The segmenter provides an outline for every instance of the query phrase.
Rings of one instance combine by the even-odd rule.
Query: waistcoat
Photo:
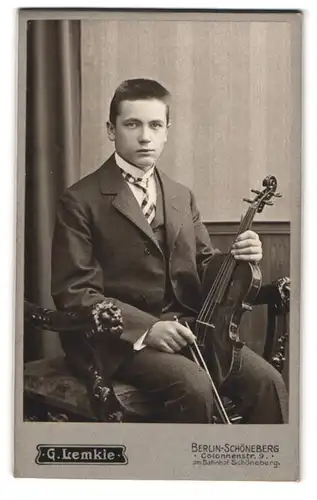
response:
[[[163,200],[163,196],[162,191],[161,184],[156,174],[155,178],[157,190],[157,196],[156,209],[155,216],[151,224],[152,229],[163,253],[165,258],[165,278],[166,276],[165,285],[165,291],[164,298],[163,307],[162,311],[175,310],[176,300],[170,280],[168,265],[169,265],[169,250],[167,244],[166,227],[165,214]]]

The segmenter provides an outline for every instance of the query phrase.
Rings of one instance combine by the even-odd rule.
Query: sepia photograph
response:
[[[126,11],[26,10],[19,11],[18,227],[16,339],[15,450],[16,476],[77,477],[85,467],[87,477],[266,480],[298,480],[299,346],[301,91],[301,15],[300,11],[220,13],[204,11]]]

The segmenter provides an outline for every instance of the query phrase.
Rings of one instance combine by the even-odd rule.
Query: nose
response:
[[[139,137],[139,142],[142,143],[147,143],[151,140],[149,127],[143,126],[141,129]]]

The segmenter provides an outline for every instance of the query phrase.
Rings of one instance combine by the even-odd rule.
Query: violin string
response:
[[[212,285],[205,301],[202,309],[198,318],[198,319],[202,319],[207,317],[205,315],[209,305],[210,305],[210,298],[213,297],[215,289],[218,287],[218,283],[223,279],[223,275],[225,274],[227,269],[230,265],[231,258],[231,254],[228,254],[224,260],[223,261],[219,271]],[[244,226],[243,221],[241,221],[238,233],[239,235],[242,231]]]
[[[235,258],[230,253],[230,263],[228,258],[228,270],[226,270],[226,278],[228,279],[222,280],[222,282],[219,288],[219,292],[217,297],[217,301],[221,300],[221,299],[224,295],[228,285],[229,285],[230,279],[234,271],[234,267],[238,264]],[[252,213],[252,209],[249,209],[245,217],[241,223],[239,228],[238,235],[244,232],[251,227],[252,221],[254,217],[254,213]]]
[[[201,334],[197,334],[197,339],[199,339],[200,343],[204,344],[205,339],[209,322],[207,317],[212,317],[213,311],[214,313],[215,304],[217,297],[215,296],[215,292],[219,284],[225,275],[228,268],[230,264],[230,255],[227,255],[222,264],[215,280],[207,296],[202,309],[197,319],[198,320],[205,324],[202,327],[202,324],[198,324],[198,331]],[[211,306],[212,301],[214,302],[214,306],[211,310]]]
[[[232,261],[235,261],[234,257],[229,253],[226,258],[223,262],[221,267],[208,295],[209,296],[213,294],[214,293],[214,289],[218,286],[218,282],[221,281],[223,276],[227,269],[230,265]],[[240,226],[238,231],[238,235],[245,231],[249,226],[250,228],[250,224],[254,215],[248,211],[248,212],[242,221],[241,220]],[[202,309],[201,314],[203,315],[205,312],[206,307]],[[204,305],[208,305],[208,301],[207,300],[207,304]]]
[[[196,334],[200,344],[204,344],[210,319],[212,316],[217,303],[223,296],[228,285],[233,271],[236,264],[236,261],[231,253],[229,253],[224,260],[213,284],[210,289],[199,315],[198,316],[197,320],[205,323],[203,327],[198,323]],[[253,219],[256,212],[254,208],[250,207],[245,216],[241,221],[239,226],[238,235],[250,228]],[[210,307],[213,301],[213,308]]]
[[[236,261],[233,256],[229,253],[224,260],[216,279],[208,295],[205,303],[205,307],[202,311],[202,315],[206,320],[207,316],[207,310],[209,313],[210,309],[211,298],[214,298],[214,303],[219,301],[222,297],[229,283],[229,280],[234,268]],[[249,210],[243,221],[241,221],[238,234],[240,234],[246,230],[249,227],[253,217],[252,211]],[[217,295],[215,295],[215,289],[218,287]]]
[[[197,318],[195,331],[198,345],[204,347],[208,327],[211,321],[217,303],[223,298],[231,278],[234,271],[234,267],[237,263],[233,255],[229,252],[223,262],[210,289],[202,308]],[[242,233],[251,227],[253,219],[260,205],[258,204],[255,206],[252,201],[252,204],[247,211],[246,215],[241,221],[239,226],[238,235]],[[202,330],[202,324],[197,322],[197,321],[205,319],[203,331]],[[266,192],[266,196],[270,195]],[[256,202],[259,198],[258,196]]]
[[[216,297],[216,301],[219,301],[224,293],[228,283],[223,279],[225,275],[229,280],[230,276],[229,273],[233,271],[233,268],[236,262],[235,258],[229,253],[224,261],[220,271],[219,270],[218,276],[208,295],[209,297],[215,293],[215,288],[218,287],[219,289],[218,293]],[[238,235],[240,234],[249,228],[252,221],[254,215],[250,209],[249,210],[243,220],[241,221],[238,233]],[[210,299],[207,303],[207,306],[210,305]],[[220,286],[217,285],[220,281]],[[206,312],[204,310],[204,315]]]
[[[235,262],[235,258],[231,259],[231,254],[228,254],[228,258],[224,260],[220,269],[217,275],[214,283],[210,290],[206,300],[202,309],[199,315],[199,318],[203,317],[203,316],[208,308],[210,302],[208,302],[208,296],[212,296],[214,289],[218,286],[218,282],[221,281],[223,282],[222,276],[229,270],[231,271],[231,267]],[[259,200],[257,198],[258,204],[249,207],[247,212],[243,219],[240,222],[240,227],[239,225],[238,235],[250,228],[254,217],[258,210],[259,206]],[[223,289],[220,288],[217,300],[222,297],[225,290],[226,286],[224,283]],[[264,194],[266,198],[271,194],[272,188]],[[273,186],[275,191],[276,187],[277,186]],[[262,202],[264,201],[262,198]]]

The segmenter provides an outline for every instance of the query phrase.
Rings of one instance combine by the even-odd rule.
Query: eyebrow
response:
[[[129,122],[133,122],[142,123],[142,121],[136,118],[131,117],[123,120],[124,123]],[[164,122],[163,120],[158,118],[159,119],[153,119],[148,123],[159,123],[164,124]]]

